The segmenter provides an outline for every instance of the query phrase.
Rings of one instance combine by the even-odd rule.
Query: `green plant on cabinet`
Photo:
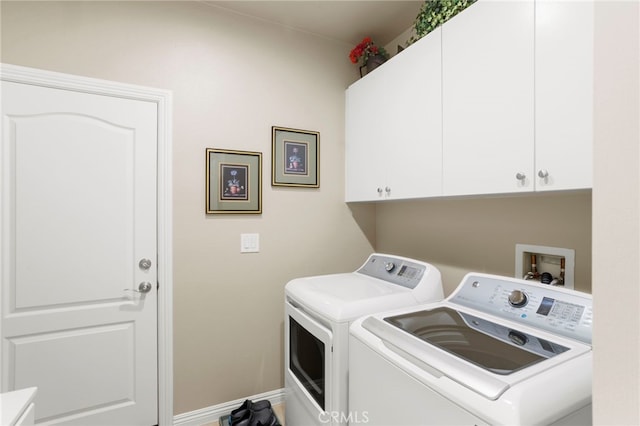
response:
[[[422,6],[419,13],[414,22],[414,28],[415,34],[408,40],[407,45],[410,45],[426,35],[477,1],[478,0],[426,0]]]

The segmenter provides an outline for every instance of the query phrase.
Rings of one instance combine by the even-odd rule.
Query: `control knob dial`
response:
[[[528,301],[528,297],[527,297],[526,293],[520,290],[514,290],[509,294],[508,299],[509,304],[515,307],[522,307],[526,305]]]
[[[384,266],[385,266],[385,270],[388,272],[392,272],[395,268],[395,264],[392,262],[386,262]]]

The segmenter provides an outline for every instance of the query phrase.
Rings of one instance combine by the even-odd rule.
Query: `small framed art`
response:
[[[262,153],[258,152],[242,151],[206,148],[206,214],[262,214]]]
[[[310,131],[272,126],[272,186],[279,186],[310,187],[319,188],[319,132]]]

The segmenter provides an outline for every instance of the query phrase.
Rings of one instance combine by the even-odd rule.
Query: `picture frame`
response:
[[[320,184],[319,175],[319,153],[320,136],[319,132],[296,129],[284,127],[272,126],[272,186],[306,187],[311,188],[319,188]]]
[[[206,173],[205,177],[206,197],[206,214],[262,214],[262,152],[242,151],[224,149],[206,148]]]

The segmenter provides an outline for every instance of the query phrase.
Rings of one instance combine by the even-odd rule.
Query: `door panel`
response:
[[[449,21],[442,27],[443,125],[443,195],[466,195],[533,191],[534,125],[534,1],[479,1]],[[524,182],[515,177],[520,173],[526,176]]]
[[[373,73],[364,78],[359,80],[349,87],[346,93],[346,109],[345,132],[346,141],[345,150],[346,163],[345,174],[345,198],[347,202],[356,201],[372,201],[384,199],[383,190],[386,178],[386,167],[378,124],[386,121],[385,110],[385,102],[379,100],[384,98],[377,96],[378,88],[384,85],[380,73]]]
[[[579,1],[569,2],[550,0],[538,1],[536,3],[535,80],[535,148],[536,152],[535,171],[536,191],[549,191],[592,188],[593,162],[593,98],[594,78],[593,74],[594,52],[594,1]],[[540,178],[537,174],[545,171],[549,172],[547,178]]]
[[[157,325],[156,212],[157,108],[155,103],[3,81],[2,117],[3,123],[2,150],[3,157],[2,256],[2,390],[6,391],[32,386],[39,387],[35,422],[81,424],[157,424]],[[143,281],[153,283],[149,293],[134,292]],[[144,258],[152,260],[152,268],[144,269],[137,263]]]
[[[83,328],[10,339],[11,348],[14,352],[12,368],[17,378],[16,388],[23,388],[37,382],[44,393],[38,393],[37,410],[38,418],[53,418],[71,412],[86,412],[96,408],[116,407],[123,404],[132,404],[134,400],[133,360],[134,342],[134,323],[129,323]],[[65,383],[65,391],[70,392],[65,399],[56,398],[54,394],[60,383]],[[88,365],[83,359],[100,360],[100,368],[94,368],[96,364]],[[86,382],[102,383],[86,393]],[[77,374],[82,367],[82,375]]]
[[[23,117],[11,120],[16,135],[20,135],[20,144],[14,139],[16,154],[16,254],[16,309],[52,306],[67,303],[92,302],[122,298],[122,283],[133,283],[134,275],[131,267],[134,217],[133,183],[133,156],[134,129],[123,129],[84,115],[51,115]],[[56,135],[57,142],[52,145],[50,135]],[[99,224],[111,223],[108,227]]]

